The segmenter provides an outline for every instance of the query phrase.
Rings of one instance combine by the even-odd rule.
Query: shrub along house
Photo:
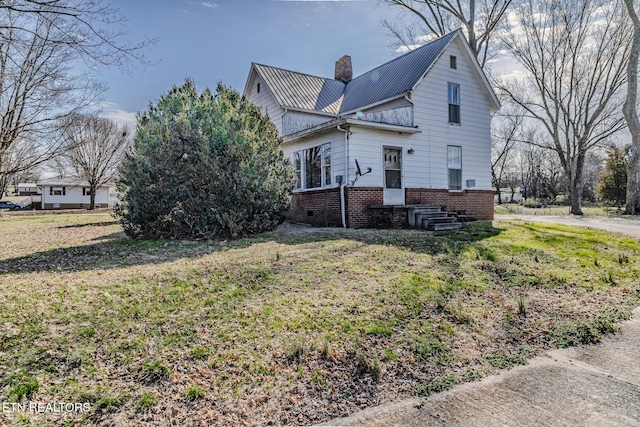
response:
[[[480,219],[493,219],[493,195],[490,171],[490,123],[492,114],[501,106],[469,47],[459,29],[352,79],[351,57],[345,56],[336,63],[334,80],[253,63],[243,94],[271,118],[283,138],[283,150],[293,163],[296,175],[290,217],[294,220],[319,225],[358,227],[390,226],[395,227],[421,226],[418,213],[430,206],[444,207],[449,211],[462,211]]]

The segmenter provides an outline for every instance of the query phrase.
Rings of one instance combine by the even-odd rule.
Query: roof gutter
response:
[[[369,121],[347,118],[340,118],[325,122],[303,130],[287,135],[283,136],[283,144],[291,143],[303,138],[309,137],[321,133],[325,132],[337,126],[347,125],[373,129],[383,130],[401,133],[412,134],[421,133],[422,131],[416,127],[409,127]]]
[[[346,124],[354,126],[384,130],[402,133],[413,134],[422,133],[422,131],[416,127],[409,127],[369,121],[354,119],[344,119],[345,123]]]
[[[281,106],[281,107],[291,111],[307,113],[311,113],[316,115],[320,115],[332,117],[337,117],[337,115],[333,113],[325,112],[326,111],[311,110],[300,108],[282,105]]]

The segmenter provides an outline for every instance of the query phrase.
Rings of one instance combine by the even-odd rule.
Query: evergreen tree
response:
[[[605,168],[600,174],[600,182],[597,188],[598,198],[612,202],[619,208],[626,202],[627,182],[627,169],[629,161],[623,148],[612,146],[609,149],[609,153],[605,163]]]
[[[192,80],[188,80],[181,86],[175,86],[139,116],[133,151],[124,159],[119,172],[119,188],[124,194],[122,205],[116,210],[128,235],[135,238],[160,238],[191,239],[239,236],[271,230],[283,220],[283,214],[290,202],[293,174],[290,162],[284,158],[277,129],[269,119],[262,116],[259,109],[231,89],[219,84],[214,94],[207,88],[199,95]]]

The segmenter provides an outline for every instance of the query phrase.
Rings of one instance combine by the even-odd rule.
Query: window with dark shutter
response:
[[[450,56],[450,68],[453,69],[457,69],[457,57],[455,56]]]

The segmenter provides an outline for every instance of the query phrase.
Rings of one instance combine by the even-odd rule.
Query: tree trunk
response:
[[[575,215],[583,215],[582,208],[582,192],[584,184],[583,180],[583,176],[584,162],[586,156],[584,152],[580,152],[577,156],[575,170],[573,178],[570,183],[571,187],[570,191],[571,193],[571,213]]]
[[[625,214],[633,215],[640,214],[640,132],[632,137],[633,145],[633,152],[628,167],[627,199]]]
[[[90,192],[91,190],[90,199],[90,205],[89,210],[94,210],[95,208],[95,204],[96,190],[97,190],[95,185],[94,184],[90,184]]]
[[[498,204],[500,205],[502,204],[500,191],[501,183],[496,177],[496,175],[494,171],[494,167],[492,164],[492,179],[494,186],[496,189],[495,194],[497,195],[498,199]]]
[[[8,186],[8,180],[7,178],[6,180],[4,175],[0,175],[0,200],[4,197],[6,189]]]
[[[626,209],[624,213],[634,215],[640,213],[640,121],[636,110],[638,81],[637,83],[638,60],[640,53],[640,22],[634,8],[634,0],[625,0],[626,7],[634,27],[634,33],[629,62],[627,68],[627,96],[623,108],[623,113],[632,137],[632,152],[627,171],[627,186]]]

